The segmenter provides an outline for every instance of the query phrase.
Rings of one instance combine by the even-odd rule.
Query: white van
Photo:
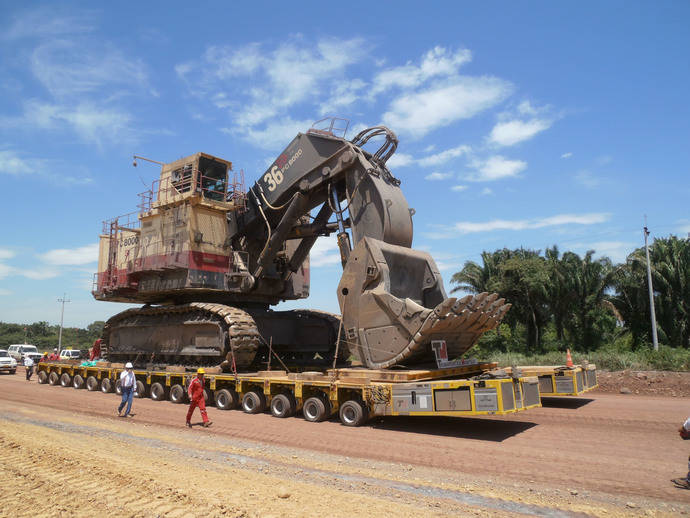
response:
[[[8,347],[7,351],[11,357],[15,359],[18,363],[23,364],[24,359],[25,355],[31,357],[36,363],[40,360],[42,356],[38,350],[36,346],[28,344],[13,344]]]

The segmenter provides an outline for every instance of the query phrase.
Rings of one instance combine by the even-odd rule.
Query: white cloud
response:
[[[537,108],[532,105],[529,101],[525,100],[518,105],[517,110],[521,115],[527,115],[532,116],[536,115],[544,109]]]
[[[314,44],[305,44],[303,37],[295,36],[267,51],[262,44],[254,43],[240,47],[222,46],[209,46],[199,61],[178,64],[175,69],[179,77],[186,81],[193,94],[214,100],[220,108],[233,108],[230,112],[241,136],[246,136],[245,130],[264,123],[276,117],[287,117],[290,109],[300,103],[308,102],[326,111],[355,103],[365,85],[361,80],[346,78],[345,70],[366,55],[366,48],[362,39],[356,38],[346,40],[333,38],[319,40]],[[330,98],[324,102],[322,95],[324,91],[330,92]],[[231,106],[226,99],[234,99]],[[254,142],[248,134],[246,140]]]
[[[482,77],[455,77],[444,83],[437,84],[419,92],[405,94],[393,100],[388,110],[383,116],[383,122],[401,132],[406,132],[420,138],[433,130],[463,119],[467,119],[495,105],[507,97],[513,89],[509,82],[493,77],[484,76]]]
[[[55,277],[60,274],[54,269],[44,269],[36,270],[22,269],[2,263],[0,263],[0,279],[4,278],[10,275],[14,277],[21,276],[35,280],[41,280]]]
[[[418,160],[419,165],[424,167],[435,166],[445,163],[454,158],[465,155],[471,151],[471,147],[466,145],[462,145],[422,158]]]
[[[571,152],[565,152],[567,153],[563,153],[561,156],[562,159],[568,159],[572,157],[573,155],[573,153]]]
[[[466,190],[468,187],[465,185],[456,185],[452,187],[451,186],[451,190],[456,192],[460,192]]]
[[[0,279],[6,277],[11,274],[14,270],[14,268],[10,266],[3,263],[0,263]]]
[[[470,166],[477,171],[466,176],[466,179],[470,181],[493,181],[505,178],[517,176],[521,172],[526,169],[527,163],[520,160],[511,160],[499,155],[494,155],[485,160],[475,160],[470,163]]]
[[[29,270],[19,269],[15,269],[15,272],[18,274],[33,280],[43,280],[59,276],[59,272],[53,269]]]
[[[242,131],[245,139],[253,143],[260,148],[275,150],[284,148],[295,136],[299,132],[303,132],[311,126],[312,122],[306,120],[300,121],[296,121],[289,117],[279,120],[275,120],[266,125],[262,128],[248,127],[241,130],[225,130],[232,134],[237,134],[238,131]]]
[[[341,259],[339,250],[335,236],[329,236],[318,239],[310,251],[310,267],[315,268],[332,265],[333,264],[340,264]]]
[[[374,96],[393,88],[412,89],[435,77],[445,77],[456,75],[460,67],[471,60],[472,56],[470,51],[466,49],[460,49],[453,53],[442,47],[437,46],[427,52],[422,58],[418,66],[408,62],[406,65],[387,69],[375,76],[371,93]]]
[[[350,81],[343,81],[336,84],[331,90],[330,98],[322,103],[320,109],[321,114],[326,115],[331,114],[337,110],[351,106],[360,98],[360,92],[367,86],[365,82],[360,79],[354,79]]]
[[[44,129],[62,129],[68,126],[79,135],[83,140],[95,143],[100,147],[105,141],[114,142],[124,142],[132,139],[132,131],[130,127],[131,117],[128,113],[117,108],[109,108],[91,103],[85,102],[75,105],[46,103],[33,100],[25,103],[23,116],[17,122],[24,127],[36,127]]]
[[[147,75],[145,65],[139,60],[126,57],[115,48],[101,48],[93,43],[87,46],[80,42],[61,39],[51,41],[37,47],[32,54],[30,61],[31,70],[35,76],[53,96],[60,98],[80,96],[86,93],[103,93],[107,87],[117,87],[119,93],[130,90],[134,87],[147,85]]]
[[[454,175],[451,173],[434,172],[430,174],[425,176],[425,179],[431,181],[435,181],[444,180],[452,177]]]
[[[59,162],[61,161],[35,158],[30,157],[26,158],[22,157],[13,150],[0,150],[0,174],[18,175],[39,175],[63,186],[67,184],[75,185],[92,183],[93,179],[88,177],[77,177],[64,174],[62,171],[66,167]]]
[[[610,218],[610,214],[606,213],[590,213],[581,215],[573,214],[565,214],[536,219],[510,220],[502,220],[498,219],[485,222],[457,222],[453,227],[458,233],[464,234],[482,232],[489,232],[499,230],[507,230],[516,231],[566,225],[588,225],[606,222]]]
[[[0,288],[0,296],[7,296],[12,295],[12,292],[9,290]]]
[[[0,260],[10,259],[16,255],[14,251],[7,249],[0,249]]]
[[[544,131],[550,127],[552,123],[550,120],[534,118],[526,121],[518,120],[497,123],[492,130],[488,138],[490,143],[501,146],[511,146],[523,141],[530,139],[540,132]]]
[[[416,161],[411,155],[402,153],[395,153],[387,162],[387,166],[392,169],[404,167],[411,165]]]
[[[27,160],[22,158],[15,152],[10,150],[0,150],[0,173],[20,176],[21,175],[34,173],[38,165],[36,162]]]
[[[431,167],[441,165],[453,159],[471,152],[471,147],[466,145],[461,145],[435,154],[417,159],[409,154],[396,154],[388,161],[388,165],[393,168],[405,167],[410,165],[417,164],[422,167]],[[427,146],[426,152],[432,151],[434,146]]]
[[[588,170],[581,170],[576,174],[574,178],[576,182],[588,188],[593,189],[601,185],[602,179],[596,176]]]
[[[596,258],[604,256],[609,257],[614,263],[622,263],[626,261],[627,257],[637,246],[636,244],[631,242],[611,241],[597,241],[599,242],[583,243],[575,243],[570,247],[574,250],[584,253],[589,250],[594,250]]]
[[[54,265],[80,265],[92,263],[98,261],[98,256],[99,244],[92,244],[72,249],[55,249],[39,255],[39,258],[46,263]]]
[[[78,14],[65,15],[52,8],[46,7],[24,12],[18,15],[14,16],[12,24],[3,34],[3,39],[40,38],[47,38],[69,34],[93,32],[94,28],[91,23],[89,14],[86,10]]]
[[[482,188],[481,194],[486,196],[487,195],[491,195],[493,194],[493,190],[487,187],[483,189]]]

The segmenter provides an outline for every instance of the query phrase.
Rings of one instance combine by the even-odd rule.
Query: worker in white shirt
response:
[[[26,380],[30,382],[34,367],[34,362],[32,358],[31,359],[28,355],[24,357],[24,365],[26,373]]]
[[[126,417],[130,414],[134,394],[136,390],[136,377],[133,371],[133,366],[131,362],[126,362],[125,369],[120,375],[122,398],[121,403],[118,408],[118,416],[122,417]],[[123,415],[122,411],[126,404],[127,406]]]

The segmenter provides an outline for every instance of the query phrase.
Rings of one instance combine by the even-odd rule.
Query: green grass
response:
[[[690,371],[690,350],[676,348],[660,345],[659,350],[645,349],[634,351],[623,351],[605,348],[587,353],[583,353],[570,349],[574,364],[580,364],[586,361],[595,364],[598,369],[613,371],[634,370]],[[483,361],[498,362],[500,367],[515,365],[564,365],[566,360],[565,352],[554,351],[538,355],[526,355],[521,353],[501,352],[492,352],[484,353],[480,358],[473,349],[467,356],[474,356]]]

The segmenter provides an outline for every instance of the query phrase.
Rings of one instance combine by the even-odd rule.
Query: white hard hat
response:
[[[129,369],[133,368],[133,366],[131,362],[127,362],[125,366],[125,367]]]

